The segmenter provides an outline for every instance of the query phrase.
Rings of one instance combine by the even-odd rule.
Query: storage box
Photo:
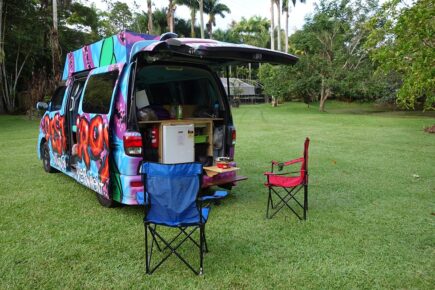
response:
[[[207,143],[208,141],[208,135],[198,135],[194,137],[194,142],[197,143]]]

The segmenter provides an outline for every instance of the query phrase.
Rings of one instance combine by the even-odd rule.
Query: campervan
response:
[[[144,188],[140,169],[142,161],[150,161],[164,163],[202,162],[204,166],[213,165],[217,157],[234,157],[236,133],[232,118],[228,96],[219,77],[228,70],[229,65],[265,62],[276,64],[295,64],[297,57],[285,53],[247,45],[225,43],[208,39],[179,38],[173,33],[156,36],[124,31],[118,34],[88,45],[67,54],[62,79],[63,83],[55,91],[49,103],[38,102],[37,108],[45,111],[40,123],[37,152],[46,172],[61,171],[97,193],[97,198],[102,205],[109,207],[117,204],[135,205],[144,203]],[[229,188],[242,178],[233,171],[212,176],[204,175],[203,188],[217,185]]]

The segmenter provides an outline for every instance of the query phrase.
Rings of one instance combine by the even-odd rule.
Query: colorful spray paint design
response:
[[[48,143],[51,149],[51,162],[53,162],[55,167],[61,170],[66,170],[67,166],[65,153],[67,149],[66,137],[65,132],[65,117],[56,112],[51,119],[48,113],[42,118],[40,126],[45,139]]]
[[[127,31],[123,31],[115,35],[85,46],[80,49],[68,53],[62,78],[65,81],[75,73],[82,71],[105,66],[117,63],[127,63],[130,55],[130,52],[134,43],[145,40],[151,40],[156,41],[160,38],[158,36],[142,34]]]
[[[79,160],[77,168],[77,180],[82,183],[108,198],[109,194],[109,128],[107,118],[101,115],[96,115],[91,118],[87,114],[77,118],[77,156]]]
[[[42,130],[46,140],[50,142],[52,150],[57,154],[62,155],[66,150],[65,122],[65,118],[58,113],[56,113],[51,120],[47,113],[42,120],[41,125]]]

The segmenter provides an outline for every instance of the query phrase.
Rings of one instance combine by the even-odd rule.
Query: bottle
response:
[[[178,105],[177,108],[177,119],[183,119],[183,109],[181,105]]]
[[[219,103],[217,102],[215,102],[213,109],[213,116],[214,118],[218,118],[219,114]]]
[[[177,108],[175,104],[174,103],[171,107],[170,115],[170,119],[175,119],[177,116]]]

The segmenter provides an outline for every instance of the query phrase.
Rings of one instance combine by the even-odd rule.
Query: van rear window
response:
[[[107,114],[110,109],[111,98],[113,93],[115,83],[117,79],[118,75],[118,71],[110,71],[110,72],[92,75],[89,78],[85,89],[82,106],[83,112],[90,113]]]

